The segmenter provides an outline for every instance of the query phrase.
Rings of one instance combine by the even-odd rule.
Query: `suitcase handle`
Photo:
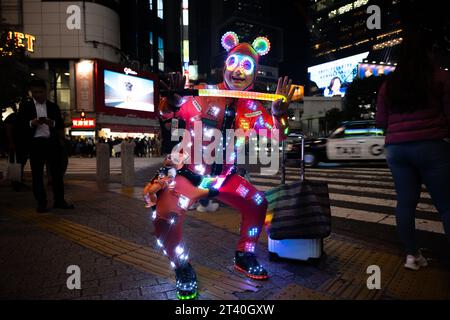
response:
[[[302,181],[304,180],[305,172],[304,154],[305,144],[305,139],[304,134],[300,134],[301,143],[300,158],[300,180]],[[282,151],[281,172],[281,184],[285,185],[286,175],[286,156],[285,154],[286,140],[282,140]]]

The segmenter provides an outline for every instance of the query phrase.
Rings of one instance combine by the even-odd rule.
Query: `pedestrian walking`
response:
[[[432,36],[423,30],[412,30],[405,34],[402,44],[400,57],[395,71],[391,73],[381,87],[378,95],[376,120],[378,126],[386,129],[385,145],[387,162],[392,173],[397,194],[396,220],[398,233],[406,249],[407,258],[404,266],[409,269],[416,270],[427,265],[427,261],[422,255],[416,243],[415,230],[415,209],[420,198],[422,182],[426,185],[433,201],[443,220],[444,228],[447,238],[450,244],[450,100],[450,78],[449,73],[439,69],[434,60]]]

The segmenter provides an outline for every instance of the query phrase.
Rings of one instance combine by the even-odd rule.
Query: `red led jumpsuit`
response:
[[[194,151],[196,146],[192,146],[189,155],[192,163],[184,165],[182,169],[178,171],[174,180],[162,184],[154,190],[159,190],[157,195],[156,206],[153,216],[157,242],[163,253],[169,257],[173,267],[178,267],[188,257],[182,241],[182,226],[186,211],[194,203],[199,199],[211,195],[210,189],[201,187],[205,177],[212,177],[213,181],[210,185],[219,192],[215,195],[215,199],[239,211],[242,216],[240,232],[240,238],[237,244],[236,251],[247,252],[253,252],[264,224],[267,206],[267,202],[262,191],[257,190],[252,184],[236,173],[234,162],[237,154],[223,152],[224,157],[231,156],[220,164],[206,164],[201,156],[200,162],[195,163]],[[270,115],[259,101],[216,97],[194,97],[185,97],[183,102],[177,111],[164,113],[170,109],[167,98],[161,98],[159,109],[164,119],[176,118],[179,123],[184,123],[185,130],[193,137],[195,133],[194,125],[201,123],[203,128],[203,137],[211,127],[222,131],[222,148],[226,148],[227,143],[225,130],[239,128],[244,130],[255,129],[257,133],[262,134],[258,129],[265,129],[265,135],[270,139],[274,128],[279,130],[279,136],[273,139],[284,139],[287,126],[286,115],[278,117]],[[257,67],[258,55],[249,44],[241,44],[233,43],[233,50],[229,50],[229,55],[238,53],[246,57],[253,58]],[[216,86],[199,86],[205,88],[228,89],[226,81]],[[211,143],[202,139],[203,149]],[[253,84],[245,90],[252,88]]]
[[[203,129],[216,128],[220,130],[225,129],[240,128],[246,130],[253,128],[257,133],[259,129],[266,129],[268,139],[273,128],[279,129],[280,136],[284,137],[285,126],[280,121],[286,123],[286,119],[280,120],[270,115],[260,102],[252,100],[208,97],[190,97],[173,116],[186,124],[185,129],[189,132],[194,133],[194,121],[201,121]],[[221,165],[208,165],[203,162],[187,164],[183,168],[201,176],[226,177],[226,179],[218,189],[219,193],[215,198],[221,202],[240,211],[242,218],[239,240],[236,249],[238,251],[253,252],[264,223],[267,205],[263,192],[258,191],[255,187],[241,176],[234,173],[234,165],[231,159]],[[158,198],[156,209],[155,229],[156,235],[170,260],[176,263],[178,254],[176,249],[182,242],[182,225],[185,213],[189,206],[201,198],[207,196],[208,191],[194,186],[186,177],[177,174],[174,185],[162,191]],[[217,85],[219,89],[226,89],[225,83]],[[192,147],[189,158],[194,159],[194,151]],[[207,146],[210,142],[205,141],[202,146]],[[162,104],[167,103],[163,99]],[[236,157],[235,153],[230,156]]]

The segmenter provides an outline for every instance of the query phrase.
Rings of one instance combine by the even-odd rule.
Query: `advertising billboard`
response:
[[[383,75],[387,75],[393,71],[395,70],[395,66],[389,65],[372,64],[364,63],[360,63],[358,67],[358,77],[362,79],[363,78],[369,77],[373,75],[376,76]]]
[[[360,54],[355,55],[329,62],[307,68],[310,76],[310,80],[316,83],[320,90],[323,91],[323,95],[328,97],[337,96],[344,96],[348,86],[357,75],[358,69],[358,63],[362,62],[368,56],[369,52],[365,52]]]
[[[105,69],[104,72],[104,94],[105,92],[104,101],[105,107],[142,111],[149,112],[154,112],[155,108],[154,99],[154,81],[149,79],[142,78],[128,74],[121,73]]]

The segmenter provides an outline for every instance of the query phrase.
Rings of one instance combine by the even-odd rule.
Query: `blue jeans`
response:
[[[406,253],[414,255],[418,253],[415,235],[415,210],[420,198],[421,188],[422,183],[425,184],[440,215],[442,216],[444,228],[447,238],[450,244],[450,143],[443,140],[429,140],[427,141],[418,141],[386,145],[386,159],[393,176],[397,195],[396,220],[398,232],[401,240],[404,244],[406,249]]]

